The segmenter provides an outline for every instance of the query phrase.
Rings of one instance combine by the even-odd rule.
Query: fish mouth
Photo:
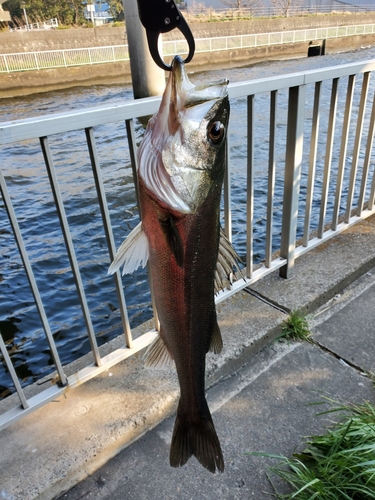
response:
[[[153,136],[158,138],[160,142],[169,135],[174,135],[180,127],[180,115],[185,115],[194,121],[199,122],[203,119],[207,111],[212,105],[213,101],[224,99],[228,94],[227,87],[229,80],[225,79],[199,85],[195,85],[191,83],[188,77],[183,59],[177,55],[174,58],[171,64],[171,70],[157,115],[158,118],[152,122],[152,126],[155,128]]]
[[[171,87],[171,92],[170,96],[171,100],[171,104],[175,107],[175,113],[180,112],[185,108],[189,108],[218,99],[222,99],[229,94],[227,88],[229,82],[226,78],[201,85],[193,85],[188,78],[184,62],[180,56],[175,56],[172,62],[172,70],[166,88]],[[174,110],[170,109],[170,113]]]

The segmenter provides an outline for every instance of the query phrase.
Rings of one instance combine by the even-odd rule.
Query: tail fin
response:
[[[224,462],[220,443],[207,405],[206,415],[204,415],[198,420],[190,420],[184,415],[178,411],[174,427],[170,452],[170,465],[173,467],[180,467],[184,465],[193,454],[201,464],[204,467],[214,474],[216,469],[220,472],[224,472]]]

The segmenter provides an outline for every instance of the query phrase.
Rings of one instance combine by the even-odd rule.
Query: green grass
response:
[[[301,453],[295,453],[292,458],[265,454],[256,454],[281,460],[278,465],[270,468],[273,473],[290,485],[292,492],[288,494],[280,494],[273,485],[275,492],[274,497],[280,500],[366,500],[375,499],[375,407],[368,402],[361,405],[347,405],[324,412],[344,411],[344,417],[324,434],[310,437],[305,450]],[[269,476],[271,484],[273,479]]]
[[[309,329],[308,322],[306,318],[296,311],[292,311],[289,315],[287,319],[283,321],[281,334],[277,338],[277,340],[284,338],[288,340],[298,341],[307,340],[311,333]]]

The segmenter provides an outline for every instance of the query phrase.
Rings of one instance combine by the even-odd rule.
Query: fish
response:
[[[170,449],[170,466],[181,467],[194,455],[204,468],[213,473],[225,471],[222,450],[205,396],[205,364],[208,351],[218,353],[222,350],[223,344],[215,307],[215,293],[222,288],[237,264],[238,256],[220,226],[220,202],[226,162],[226,140],[230,110],[228,94],[228,80],[224,79],[203,85],[194,85],[190,82],[182,59],[177,55],[172,62],[172,67],[158,112],[149,120],[143,139],[138,149],[138,162],[137,179],[141,221],[120,246],[109,269],[110,274],[123,267],[123,274],[130,273],[149,262],[151,274],[151,284],[160,326],[158,336],[146,353],[146,365],[153,367],[169,366],[175,364],[180,388],[180,396]]]

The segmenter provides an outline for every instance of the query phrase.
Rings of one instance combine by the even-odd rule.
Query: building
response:
[[[8,11],[4,11],[2,5],[7,0],[0,0],[0,22],[7,22],[11,21],[10,13]]]
[[[109,14],[108,10],[109,8],[108,4],[100,2],[96,3],[86,4],[85,11],[85,18],[90,21],[96,26],[102,25],[113,21],[113,17]]]

